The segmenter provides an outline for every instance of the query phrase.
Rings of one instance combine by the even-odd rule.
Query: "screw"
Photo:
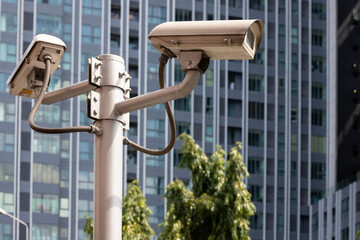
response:
[[[96,110],[93,110],[93,115],[97,116],[96,115],[98,114]]]
[[[94,102],[97,102],[98,98],[97,100],[97,97],[95,97],[93,98]]]
[[[187,64],[190,65],[192,64],[192,61],[190,59]]]

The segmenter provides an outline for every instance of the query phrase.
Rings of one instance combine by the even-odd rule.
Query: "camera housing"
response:
[[[50,35],[44,34],[40,34],[35,36],[33,40],[22,57],[21,61],[18,64],[15,69],[10,76],[6,84],[10,87],[10,94],[23,97],[34,98],[38,97],[35,91],[35,87],[41,87],[43,82],[44,72],[45,69],[44,58],[47,55],[51,57],[50,72],[51,76],[59,67],[59,64],[61,60],[66,49],[66,46],[64,42],[58,38]]]
[[[179,57],[180,51],[199,50],[203,51],[211,60],[236,60],[253,59],[256,51],[260,44],[263,33],[263,21],[256,19],[253,20],[230,20],[208,21],[187,21],[169,22],[163,23],[155,27],[150,33],[148,37],[153,45],[159,52],[172,58]]]

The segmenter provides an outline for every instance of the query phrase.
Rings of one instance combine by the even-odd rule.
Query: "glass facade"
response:
[[[228,153],[236,142],[242,142],[244,160],[252,176],[245,180],[257,205],[257,213],[251,220],[251,239],[297,239],[297,227],[290,227],[292,221],[300,223],[301,237],[307,238],[313,220],[308,205],[324,197],[326,176],[327,138],[328,91],[327,74],[329,61],[327,57],[327,1],[250,0],[246,2],[237,0],[131,1],[93,1],[47,0],[25,1],[26,10],[15,0],[2,0],[0,11],[0,155],[0,200],[0,207],[20,217],[32,226],[32,239],[85,239],[82,229],[85,222],[84,215],[93,216],[94,158],[94,147],[93,136],[87,133],[50,135],[31,132],[26,119],[33,103],[30,99],[10,97],[4,84],[35,34],[45,33],[54,35],[62,39],[67,45],[67,50],[62,59],[60,69],[52,76],[50,91],[87,79],[88,58],[107,53],[112,53],[123,57],[131,79],[132,97],[158,89],[158,59],[160,55],[147,39],[147,35],[156,25],[166,21],[238,19],[261,18],[265,23],[265,33],[254,60],[248,61],[211,61],[207,72],[202,76],[193,94],[172,102],[178,134],[185,132],[192,135],[207,155],[211,154],[219,143]],[[152,227],[159,233],[158,225],[164,219],[166,208],[163,197],[166,185],[176,178],[184,180],[186,186],[191,187],[190,172],[179,168],[181,143],[177,143],[173,151],[163,156],[152,156],[136,152],[131,147],[124,147],[125,178],[129,181],[137,176],[153,213],[150,219]],[[170,130],[164,107],[159,105],[132,113],[128,137],[133,141],[154,149],[161,149],[168,143]],[[36,123],[49,127],[58,127],[87,125],[93,122],[86,117],[86,94],[77,98],[52,105],[42,106],[36,116]],[[166,85],[171,86],[181,82],[185,75],[177,60],[169,60],[165,76]],[[0,218],[0,239],[13,239],[17,232],[16,227]]]

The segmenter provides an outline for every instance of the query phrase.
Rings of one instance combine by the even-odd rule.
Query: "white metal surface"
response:
[[[32,75],[36,75],[32,72],[36,69],[45,69],[43,57],[48,54],[51,58],[50,72],[51,76],[58,68],[59,64],[66,49],[66,46],[64,42],[58,38],[50,35],[44,34],[40,34],[35,36],[33,40],[27,49],[22,58],[9,78],[6,84],[10,86],[10,94],[18,96],[33,98],[37,97],[35,93],[32,85],[30,82],[31,79],[27,79]]]
[[[95,171],[94,208],[94,240],[117,240],[122,238],[122,208],[123,164],[123,123],[115,119],[101,119],[94,124],[102,129],[102,135],[95,137]],[[113,55],[102,55],[97,58],[104,64],[101,65],[102,71],[102,86],[96,90],[100,92],[102,105],[100,111],[105,114],[112,114],[115,105],[119,100],[124,99],[124,92],[119,86],[121,81],[126,79],[120,76],[119,72],[124,72],[124,63],[121,57]]]
[[[170,57],[179,57],[180,52],[186,50],[202,50],[212,60],[220,60],[231,59],[236,60],[253,59],[256,51],[260,44],[263,33],[263,22],[257,18],[253,20],[228,20],[206,21],[188,21],[166,22],[158,25],[151,31],[148,37],[156,49],[160,52]]]

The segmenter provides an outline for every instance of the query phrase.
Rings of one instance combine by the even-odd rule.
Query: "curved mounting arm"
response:
[[[195,88],[198,83],[200,76],[200,72],[196,70],[189,70],[186,75],[183,81],[177,85],[152,92],[129,99],[125,101],[120,102],[115,105],[116,112],[120,115],[138,110],[177,99],[184,97],[191,93],[191,91]]]
[[[29,122],[30,127],[37,132],[54,134],[57,133],[63,133],[80,132],[99,133],[100,130],[96,127],[91,125],[91,126],[70,127],[66,128],[46,128],[36,125],[34,121],[35,115],[41,104],[44,98],[50,79],[50,71],[51,57],[47,55],[44,56],[45,70],[43,82],[43,87],[42,87],[39,95],[31,111],[30,112],[28,120]]]
[[[201,74],[205,72],[209,64],[209,58],[202,53],[202,51],[189,51],[184,54],[180,59],[182,69],[187,72],[183,81],[177,85],[152,92],[129,99],[125,101],[120,102],[115,105],[116,114],[120,115],[138,110],[184,97],[191,93],[197,85]]]

